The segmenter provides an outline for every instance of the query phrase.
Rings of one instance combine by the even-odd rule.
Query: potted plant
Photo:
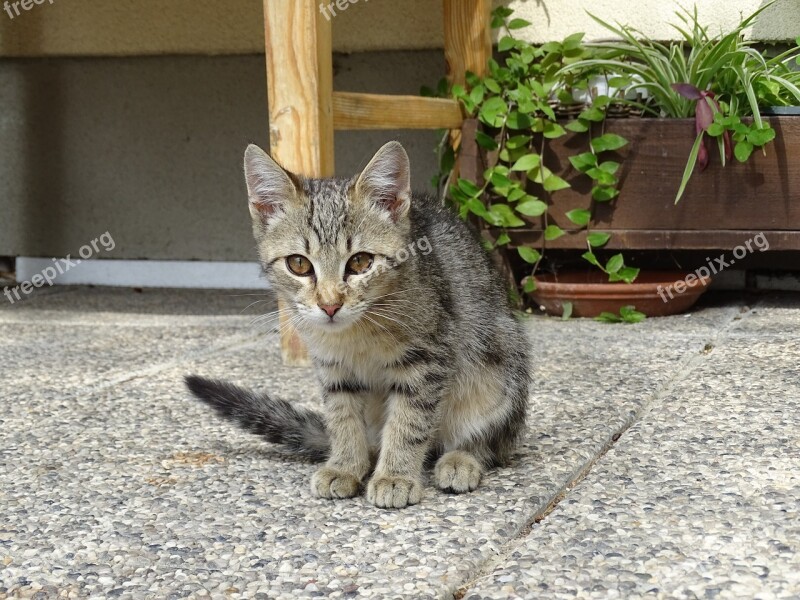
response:
[[[614,250],[629,248],[731,248],[741,241],[743,233],[768,229],[763,220],[749,220],[765,206],[751,199],[762,191],[778,204],[785,201],[785,157],[793,147],[800,152],[800,122],[786,122],[783,117],[761,117],[760,108],[767,104],[790,104],[800,98],[796,74],[789,66],[797,57],[796,49],[767,60],[741,34],[763,9],[743,20],[733,32],[715,37],[699,24],[696,13],[681,13],[683,41],[668,45],[638,39],[630,28],[609,26],[623,41],[584,45],[582,33],[539,47],[513,37],[513,30],[528,25],[522,19],[510,19],[511,10],[500,6],[494,13],[494,25],[507,31],[499,39],[500,60],[490,60],[487,77],[468,77],[467,87],[453,86],[452,93],[476,121],[467,121],[461,147],[477,146],[481,152],[467,151],[462,154],[481,157],[481,165],[461,169],[461,177],[449,185],[450,197],[464,216],[478,220],[491,247],[505,250],[508,264],[518,256],[535,275],[548,248],[586,249],[582,256],[613,282],[634,282],[640,272]],[[785,243],[800,242],[800,189],[794,188],[795,204],[776,206],[790,217],[780,222],[793,227],[792,234],[777,241]],[[712,160],[704,145],[708,137],[716,139],[727,174],[714,167],[699,177],[690,177],[697,163],[704,168]],[[644,113],[647,118],[620,119],[619,106]],[[768,156],[752,151],[771,143],[780,150]],[[525,279],[525,291],[534,292],[536,277]],[[608,82],[604,93],[596,91],[598,77]],[[693,285],[704,287],[708,278],[700,278]],[[581,95],[584,101],[579,112],[574,105]],[[737,203],[733,192],[746,196]],[[673,208],[681,194],[686,199]]]

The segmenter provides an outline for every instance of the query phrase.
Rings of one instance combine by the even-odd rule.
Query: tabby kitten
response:
[[[312,476],[312,493],[325,498],[346,498],[358,495],[362,481],[371,473],[366,489],[368,500],[377,506],[400,508],[420,501],[422,471],[427,457],[436,459],[433,478],[439,489],[459,493],[475,490],[486,467],[506,463],[524,426],[529,383],[528,343],[523,328],[512,315],[502,281],[475,236],[461,220],[430,197],[411,194],[409,158],[400,143],[390,142],[381,148],[361,174],[349,179],[303,179],[285,171],[257,146],[251,144],[245,152],[245,172],[255,236],[265,276],[283,300],[311,356],[320,381],[326,410],[325,417],[271,396],[255,394],[227,383],[190,376],[185,381],[193,394],[242,427],[305,456],[327,462]]]

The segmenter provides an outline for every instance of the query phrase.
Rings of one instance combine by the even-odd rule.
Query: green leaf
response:
[[[510,236],[506,233],[501,233],[498,237],[496,241],[496,246],[500,246],[508,244],[511,240]]]
[[[575,120],[570,122],[565,125],[565,129],[577,133],[581,133],[589,131],[589,126],[586,122],[579,120]]]
[[[632,83],[631,77],[619,76],[608,78],[608,85],[614,88],[621,89],[629,87]]]
[[[766,127],[761,129],[752,129],[747,135],[747,141],[755,146],[762,146],[771,141],[775,138],[776,134],[775,130],[770,127]]]
[[[530,293],[536,290],[536,283],[534,277],[526,277],[523,287],[523,292]]]
[[[617,178],[613,175],[602,169],[595,167],[586,171],[586,174],[594,180],[598,185],[607,186],[614,186],[617,182]]]
[[[469,70],[465,71],[465,80],[469,87],[473,88],[481,84],[481,78],[475,73]]]
[[[561,318],[563,320],[567,320],[571,317],[573,310],[573,303],[565,300],[562,304],[562,308],[563,310]]]
[[[547,204],[531,196],[530,199],[525,200],[518,203],[514,208],[521,214],[532,217],[539,217],[547,211]]]
[[[605,269],[609,274],[613,273],[617,273],[624,265],[624,259],[622,254],[616,254],[610,258],[606,265]]]
[[[575,169],[579,171],[584,172],[597,165],[597,158],[595,154],[590,152],[584,153],[569,157],[569,160]]]
[[[735,145],[734,152],[735,157],[741,162],[746,162],[752,153],[754,148],[753,144],[749,142],[745,141],[740,141]]]
[[[587,226],[591,218],[591,211],[584,209],[574,209],[566,213],[567,218],[573,223],[581,227]]]
[[[719,123],[716,122],[709,125],[706,131],[710,136],[717,137],[723,134],[725,130],[723,126]]]
[[[490,176],[490,181],[493,186],[497,189],[501,189],[509,187],[512,183],[510,179],[505,175],[499,172],[495,169]]]
[[[480,104],[484,98],[485,89],[482,85],[478,85],[472,89],[469,96],[471,101],[476,104]]]
[[[595,97],[592,103],[592,106],[598,108],[603,108],[607,106],[611,103],[611,98],[605,95]]]
[[[556,239],[564,235],[565,231],[556,225],[548,225],[544,232],[544,237],[546,241],[551,241]]]
[[[588,244],[592,247],[600,247],[606,244],[609,240],[611,236],[610,234],[601,232],[593,232],[587,235],[587,240]]]
[[[679,189],[676,196],[675,203],[676,205],[678,203],[683,194],[694,169],[697,159],[700,147],[702,143],[704,135],[702,131],[696,136],[696,138],[692,148],[686,165],[684,171]]]
[[[497,226],[501,225],[497,217],[489,212],[481,201],[475,198],[467,200],[464,204],[464,208],[483,219],[492,225]]]
[[[537,154],[526,154],[517,160],[511,168],[512,171],[529,171],[535,167],[539,166],[541,162],[541,157]]]
[[[534,264],[538,262],[541,258],[541,254],[535,249],[522,246],[517,248],[518,253],[521,258],[526,262],[530,264]]]
[[[593,265],[602,269],[604,269],[592,251],[588,251],[582,254],[582,258],[583,258]]]
[[[601,202],[606,202],[611,200],[619,195],[619,190],[612,187],[595,186],[592,190],[592,196],[596,201]]]
[[[642,321],[646,319],[646,315],[643,313],[635,310],[635,307],[631,305],[627,305],[620,308],[620,314],[623,320],[628,323],[637,323]]]
[[[473,197],[477,196],[481,193],[481,189],[473,182],[463,178],[459,178],[457,184],[459,189],[469,196]]]
[[[511,20],[508,24],[508,29],[512,30],[521,29],[530,26],[531,24],[530,22],[524,19],[516,18]]]
[[[518,218],[510,207],[504,204],[494,204],[489,209],[489,213],[498,217],[502,226],[507,227],[519,227],[525,225],[525,222]]]
[[[546,121],[544,127],[543,136],[548,139],[555,139],[561,137],[567,133],[562,126],[556,123],[550,121]]]
[[[571,187],[569,183],[563,179],[553,174],[546,177],[542,185],[546,191],[553,192]]]
[[[527,135],[518,135],[510,138],[506,141],[506,146],[510,149],[516,149],[527,146],[531,139],[531,136]]]
[[[616,276],[621,280],[627,283],[633,283],[638,276],[640,269],[631,267],[625,266],[616,273]]]
[[[628,143],[626,139],[616,134],[608,133],[592,139],[591,144],[593,151],[597,153],[607,151],[615,150],[624,146]]]
[[[565,38],[562,43],[562,47],[565,49],[574,49],[579,47],[585,35],[582,31],[571,35]]]
[[[612,161],[605,161],[597,166],[598,168],[607,173],[614,175],[618,170],[620,166],[620,163]]]
[[[605,112],[599,108],[595,106],[593,106],[582,111],[579,116],[579,119],[584,120],[595,122],[600,122],[604,120],[605,116]]]
[[[523,197],[527,196],[525,190],[520,187],[514,187],[508,195],[508,201],[515,202]]]
[[[499,85],[495,79],[488,77],[483,80],[484,86],[491,92],[497,94],[501,93],[501,89]]]
[[[531,129],[533,121],[530,115],[514,110],[509,113],[506,123],[510,129],[521,130]]]
[[[622,322],[622,318],[617,315],[613,313],[604,311],[594,319],[596,321],[610,323],[618,323]]]
[[[481,147],[490,151],[496,150],[498,147],[496,140],[488,135],[478,130],[475,135],[476,137],[476,141]]]
[[[496,96],[486,100],[482,105],[479,114],[480,120],[487,124],[494,127],[498,127],[502,125],[504,117],[508,110],[508,108],[505,102],[502,98]]]
[[[517,43],[515,39],[509,36],[503,36],[498,42],[498,51],[505,52],[515,47],[516,43]]]

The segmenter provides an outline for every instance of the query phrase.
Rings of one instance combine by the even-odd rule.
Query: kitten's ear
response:
[[[297,197],[297,187],[291,176],[260,148],[251,143],[247,148],[244,155],[244,168],[249,200],[249,206],[252,217],[265,223],[279,211],[285,203],[292,201]]]
[[[394,222],[398,221],[406,215],[410,207],[411,199],[410,176],[410,166],[409,159],[402,145],[398,142],[392,141],[381,147],[357,179],[356,186],[356,194],[388,212]]]

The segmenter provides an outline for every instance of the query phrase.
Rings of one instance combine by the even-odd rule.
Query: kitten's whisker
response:
[[[396,344],[400,345],[400,343],[394,335],[383,325],[373,319],[366,313],[362,315],[369,321],[375,325],[379,327],[388,335],[389,335]]]
[[[260,303],[267,302],[269,301],[267,299],[263,299],[261,300],[257,300],[253,302],[243,309],[241,310],[239,314],[243,313],[250,308]]]
[[[272,293],[263,292],[265,293],[258,293],[236,294],[222,294],[223,297],[238,297],[253,296],[257,296],[272,297]]]
[[[257,315],[251,320],[250,325],[268,322],[280,318],[280,311],[275,311],[270,313],[265,313],[261,315]]]
[[[389,315],[391,314],[395,316],[406,316],[404,315],[398,315],[395,313],[386,314],[386,313],[378,311],[370,311],[375,315],[387,320],[391,321],[404,328],[408,333],[412,335],[416,332],[407,324]]]

